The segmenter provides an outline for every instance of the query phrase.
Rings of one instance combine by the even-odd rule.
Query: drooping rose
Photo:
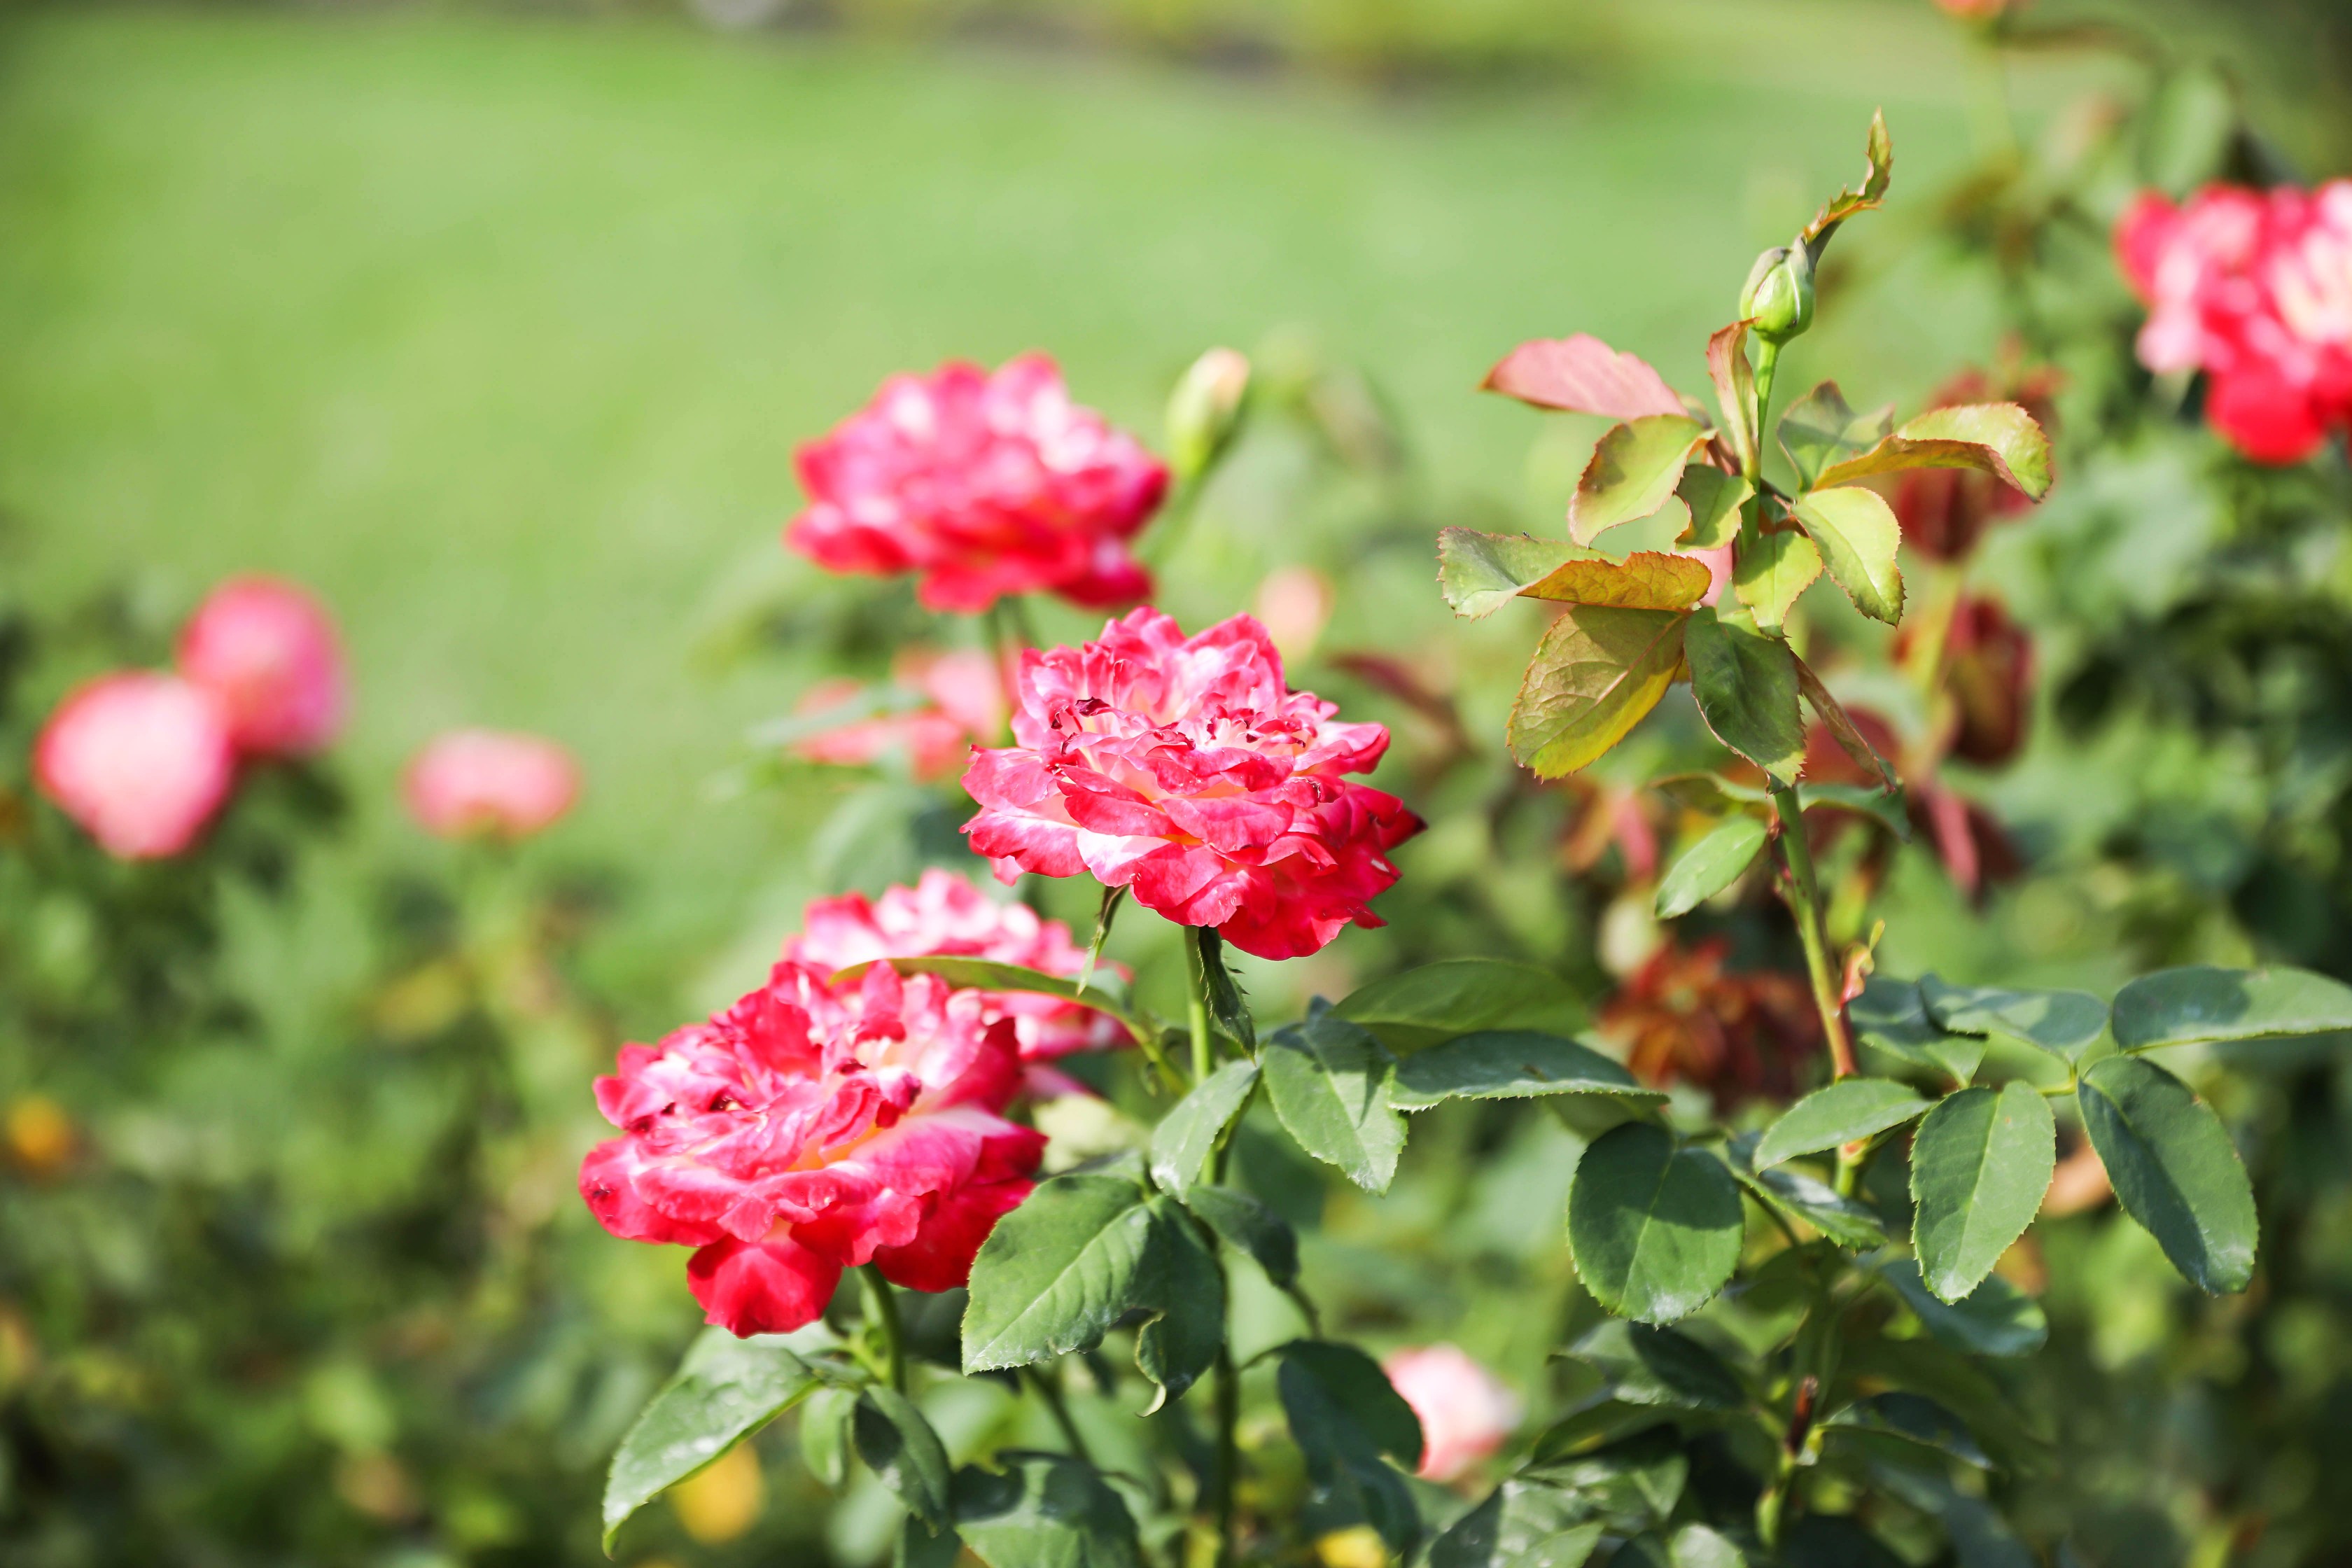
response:
[[[827,570],[887,574],[917,572],[919,599],[934,610],[984,611],[1002,595],[1047,590],[1086,607],[1109,606],[1148,596],[1150,576],[1129,552],[1129,542],[1157,509],[1169,482],[1166,468],[1130,437],[1070,400],[1054,360],[1028,353],[992,372],[955,361],[927,376],[899,374],[887,380],[869,405],[796,455],[809,505],[786,529],[785,542]]]
[[[793,741],[789,750],[803,760],[829,765],[870,766],[894,754],[903,757],[912,776],[924,782],[949,776],[963,767],[973,744],[1001,739],[1003,723],[1003,683],[990,657],[977,650],[911,650],[894,661],[894,680],[903,689],[918,695],[920,706],[879,713],[862,710],[857,704],[866,690],[854,681],[828,682],[813,690],[801,705],[803,717],[822,724],[830,710],[845,710],[843,721]]]
[[[2352,420],[2352,181],[2338,180],[2312,192],[2211,185],[2179,206],[2157,192],[2142,195],[2119,221],[2114,238],[2119,265],[2150,310],[2137,344],[2142,363],[2158,374],[2199,371],[2208,375],[2206,411],[2212,426],[2249,458],[2272,465],[2302,461]]]
[[[1728,942],[1717,937],[1686,947],[1670,937],[1607,1003],[1598,1021],[1601,1034],[1625,1048],[1628,1066],[1644,1081],[1663,1088],[1685,1081],[1709,1091],[1725,1110],[1753,1096],[1790,1099],[1799,1081],[1799,1069],[1822,1047],[1821,1025],[1805,984],[1794,975],[1768,971],[1734,971],[1727,968]]]
[[[1423,1479],[1444,1483],[1456,1479],[1500,1448],[1520,1422],[1525,1409],[1516,1394],[1454,1344],[1442,1342],[1393,1352],[1381,1363],[1394,1388],[1419,1417],[1423,1436],[1423,1451],[1417,1473]]]
[[[225,802],[234,779],[235,759],[228,712],[215,695],[174,675],[129,670],[97,678],[72,690],[51,715],[37,741],[33,765],[38,788],[110,854],[125,860],[177,856],[191,847]]]
[[[623,1132],[589,1153],[579,1176],[583,1196],[604,1228],[622,1238],[694,1247],[688,1280],[709,1321],[740,1336],[793,1331],[818,1316],[847,1268],[874,1262],[893,1283],[931,1292],[964,1284],[974,1255],[998,1218],[1030,1192],[1045,1138],[999,1115],[1018,1083],[1020,1066],[1014,1026],[930,975],[905,977],[878,964],[857,984],[833,988],[820,970],[785,961],[763,985],[705,1023],[679,1029],[655,1047],[624,1047],[617,1074],[596,1080],[598,1108]]]
[[[261,575],[232,579],[213,591],[186,623],[178,640],[177,663],[184,677],[218,696],[229,716],[233,741],[240,752],[252,756],[299,756],[317,752],[332,741],[342,726],[348,704],[344,665],[334,625],[320,603],[296,585]]]
[[[1290,958],[1319,951],[1349,921],[1378,926],[1369,902],[1398,877],[1386,853],[1423,826],[1395,797],[1341,776],[1374,768],[1390,740],[1382,725],[1334,723],[1335,705],[1286,687],[1281,658],[1256,621],[1239,615],[1188,639],[1171,616],[1143,607],[1107,626],[1099,642],[1023,654],[1012,747],[977,752],[962,783],[982,809],[965,828],[975,852],[1045,876],[1090,875],[1107,886],[1130,888],[1139,901],[1182,925],[1215,927],[1234,946],[1265,958]]]
[[[1044,920],[1025,905],[991,899],[964,879],[941,868],[925,869],[915,887],[893,886],[875,900],[856,893],[815,900],[805,909],[803,931],[786,941],[782,957],[829,973],[876,959],[942,955],[974,957],[1017,965],[1073,979],[1084,967],[1085,952],[1062,921]],[[972,992],[985,1019],[1012,1018],[1024,1061],[1036,1062],[1078,1051],[1109,1048],[1126,1041],[1125,1030],[1104,1014],[1041,994]],[[1124,973],[1118,965],[1104,963],[1103,973]]]
[[[562,817],[574,803],[580,785],[578,768],[568,752],[556,742],[529,734],[467,728],[435,737],[411,762],[404,778],[404,794],[413,817],[428,831],[444,837],[483,837],[515,840],[538,833]]]
[[[1997,598],[1966,595],[1956,606],[1946,640],[1946,683],[1958,707],[1959,722],[1952,742],[1952,755],[1979,765],[1998,766],[2010,762],[2021,747],[2032,706],[2033,647],[2030,633],[2010,617]]]

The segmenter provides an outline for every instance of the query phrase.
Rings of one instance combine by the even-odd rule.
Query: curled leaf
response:
[[[1703,425],[1684,414],[1646,416],[1614,426],[1603,435],[1573,494],[1568,512],[1571,538],[1586,545],[1606,529],[1653,515],[1669,503],[1691,457],[1706,436]]]
[[[1822,207],[1799,237],[1816,264],[1838,227],[1851,216],[1880,206],[1891,180],[1893,156],[1891,142],[1882,110],[1874,113],[1867,139],[1865,175],[1860,188],[1843,188]]]
[[[2052,481],[2048,437],[2030,413],[2014,403],[1965,405],[1930,410],[1907,422],[1870,450],[1830,464],[1816,477],[1815,485],[1825,489],[1875,476],[1924,468],[1963,468],[1990,474],[2036,500],[2047,494]]]

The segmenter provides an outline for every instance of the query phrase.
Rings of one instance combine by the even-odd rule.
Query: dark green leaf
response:
[[[1695,693],[1704,720],[1718,740],[1784,784],[1793,783],[1802,760],[1805,738],[1798,710],[1798,685],[1794,658],[1785,641],[1718,619],[1713,611],[1703,608],[1692,613],[1684,641]]]
[[[999,1471],[967,1466],[955,1476],[954,1497],[956,1527],[970,1550],[991,1568],[1143,1568],[1134,1520],[1119,1497],[1090,1466],[1067,1456],[1007,1450],[995,1456],[1007,1468]]]
[[[1245,1052],[1255,1054],[1256,1042],[1254,1021],[1239,988],[1223,961],[1223,941],[1214,927],[1190,927],[1189,936],[1196,949],[1200,971],[1213,1023],[1229,1038],[1238,1042]]]
[[[1517,597],[1525,588],[1571,560],[1607,559],[1598,552],[1567,542],[1517,535],[1488,534],[1457,527],[1441,529],[1438,546],[1441,588],[1447,602],[1458,616],[1474,619],[1488,616]]]
[[[1516,1477],[1506,1481],[1482,1503],[1465,1514],[1433,1543],[1428,1559],[1429,1568],[1579,1568],[1589,1560],[1605,1529],[1601,1522],[1591,1520],[1591,1505],[1579,1495]]]
[[[1682,550],[1717,549],[1732,543],[1739,529],[1742,507],[1754,496],[1753,488],[1743,479],[1705,463],[1695,463],[1686,468],[1676,491],[1692,516],[1691,527],[1675,542]]]
[[[1645,1526],[1661,1525],[1671,1516],[1687,1482],[1690,1464],[1683,1444],[1673,1430],[1658,1429],[1624,1438],[1580,1457],[1545,1461],[1522,1472],[1523,1479],[1538,1480],[1582,1498],[1616,1534],[1631,1534]]]
[[[610,1467],[603,1505],[604,1542],[608,1553],[618,1527],[653,1497],[705,1468],[738,1442],[820,1386],[807,1362],[770,1337],[741,1341],[722,1330],[711,1329],[694,1343],[673,1378],[657,1394],[625,1436]]]
[[[1927,1112],[1930,1105],[1907,1086],[1883,1079],[1855,1077],[1834,1082],[1806,1096],[1780,1116],[1764,1134],[1755,1150],[1754,1163],[1760,1169],[1799,1155],[1840,1147],[1901,1125]]]
[[[1814,542],[1796,524],[1776,520],[1761,529],[1750,542],[1741,548],[1735,566],[1733,582],[1736,598],[1752,611],[1758,626],[1769,630],[1780,628],[1796,600],[1822,574],[1822,556]]]
[[[1854,1251],[1885,1245],[1888,1238],[1885,1226],[1875,1212],[1863,1203],[1838,1194],[1833,1188],[1796,1169],[1784,1166],[1760,1171],[1754,1169],[1753,1152],[1759,1136],[1751,1132],[1736,1136],[1726,1142],[1727,1161],[1735,1175],[1759,1202],[1791,1219],[1804,1222],[1835,1244]]]
[[[1406,1121],[1393,1105],[1396,1060],[1373,1035],[1335,1012],[1327,1011],[1276,1032],[1260,1058],[1268,1098],[1278,1118],[1303,1151],[1336,1167],[1366,1191],[1386,1191],[1406,1137]]]
[[[852,1420],[852,1437],[859,1457],[919,1520],[936,1532],[950,1524],[952,1506],[950,1495],[950,1471],[944,1448],[924,1415],[906,1396],[887,1386],[875,1385],[860,1393]]]
[[[1615,426],[1601,437],[1568,509],[1571,538],[1587,546],[1599,533],[1616,525],[1653,515],[1671,499],[1705,426],[1684,414],[1647,415]]]
[[[1363,1517],[1400,1555],[1409,1552],[1420,1533],[1419,1514],[1402,1476],[1381,1458],[1385,1453],[1407,1467],[1419,1465],[1423,1440],[1419,1420],[1372,1359],[1354,1347],[1324,1342],[1298,1341],[1282,1347],[1276,1384],[1290,1426],[1316,1489]]]
[[[1790,406],[1777,427],[1780,445],[1799,476],[1801,489],[1812,488],[1821,470],[1830,463],[1871,448],[1891,433],[1893,426],[1892,407],[1857,416],[1847,404],[1836,382],[1824,382]]]
[[[1584,1046],[1554,1035],[1525,1030],[1496,1030],[1464,1035],[1409,1056],[1398,1067],[1394,1104],[1404,1111],[1426,1109],[1448,1099],[1511,1099],[1565,1093],[1612,1095],[1630,1104],[1664,1101],[1664,1092],[1642,1087],[1619,1063]]]
[[[1852,1516],[1809,1513],[1796,1520],[1789,1528],[1777,1560],[1782,1568],[1905,1568],[1905,1559],[1895,1554]]]
[[[2180,1273],[2209,1293],[2242,1291],[2252,1279],[2258,1236],[2258,1218],[2244,1166],[2220,1120],[2179,1079],[2155,1064],[2135,1057],[2111,1057],[2093,1065],[2082,1077],[2077,1097],[2086,1129],[2126,1211],[2154,1235]]]
[[[1927,1289],[1915,1259],[1885,1260],[1876,1268],[1937,1339],[1972,1353],[2008,1357],[2032,1354],[2047,1342],[2048,1321],[2038,1302],[1998,1274],[1990,1275],[1969,1294],[1955,1303],[1941,1300]]]
[[[952,1528],[934,1534],[922,1521],[910,1514],[902,1518],[894,1543],[891,1568],[956,1568],[964,1550],[964,1542]]]
[[[1930,1017],[1947,1031],[1971,1035],[1996,1035],[2032,1045],[2072,1064],[2105,1032],[2108,1017],[2108,1005],[2089,994],[2069,991],[2021,991],[1949,984],[1931,973],[1919,980],[1920,995]]]
[[[1152,1234],[1152,1220],[1144,1189],[1122,1176],[1073,1173],[1048,1180],[996,1224],[974,1261],[962,1332],[963,1363],[966,1373],[1023,1366],[1095,1344],[1108,1327],[1129,1308]]]
[[[1692,1337],[1673,1329],[1609,1319],[1590,1329],[1566,1354],[1594,1367],[1608,1379],[1610,1396],[1622,1403],[1688,1410],[1732,1410],[1746,1405],[1747,1394],[1735,1370]]]
[[[2248,971],[2194,965],[2163,971],[2132,981],[2116,995],[2112,1024],[2117,1045],[2128,1052],[2193,1043],[2352,1031],[2352,987],[2312,972],[2283,967]]]
[[[1966,1426],[1933,1400],[1916,1394],[1894,1392],[1868,1396],[1832,1414],[1821,1424],[1833,1430],[1851,1430],[1895,1438],[1922,1447],[1930,1447],[1979,1468],[1990,1468],[1990,1461]]]
[[[1902,1390],[1923,1394],[1960,1417],[1990,1454],[2006,1469],[2036,1466],[2049,1446],[2031,1429],[1974,1352],[1960,1352],[1932,1335],[1899,1340],[1873,1335],[1852,1337],[1840,1346],[1840,1378],[1850,1386]]]
[[[1826,570],[1861,612],[1891,626],[1900,620],[1905,588],[1896,562],[1901,529],[1889,503],[1874,491],[1858,486],[1815,490],[1796,500],[1792,510],[1820,551]]]
[[[1640,1405],[1604,1396],[1581,1405],[1539,1435],[1532,1449],[1532,1462],[1547,1463],[1589,1452],[1623,1437],[1669,1422],[1673,1418],[1666,1407]]]
[[[1151,1200],[1152,1232],[1147,1261],[1134,1289],[1133,1302],[1153,1312],[1139,1328],[1136,1352],[1137,1368],[1158,1387],[1159,1392],[1145,1415],[1152,1413],[1169,1399],[1180,1397],[1212,1366],[1224,1341],[1226,1300],[1223,1276],[1208,1241],[1176,1198],[1162,1195]]]
[[[1371,981],[1350,994],[1332,1009],[1341,1017],[1364,1026],[1395,1051],[1411,1053],[1444,1039],[1480,1031],[1510,1028],[1570,1032],[1584,1025],[1585,1011],[1575,989],[1553,972],[1526,963],[1486,957],[1440,961]]]
[[[1609,1568],[1675,1568],[1667,1543],[1655,1534],[1644,1533],[1625,1540],[1609,1558]]]
[[[1509,719],[1507,738],[1514,758],[1543,778],[1559,777],[1579,770],[1611,749],[1656,706],[1683,667],[1685,627],[1691,612],[1575,605],[1552,621],[1528,665]]]
[[[1660,881],[1655,900],[1655,914],[1662,919],[1674,919],[1686,913],[1735,882],[1755,860],[1769,837],[1768,825],[1755,816],[1741,814],[1720,822],[1680,856]]]
[[[1577,1167],[1570,1189],[1569,1235],[1571,1252],[1585,1287],[1612,1313],[1653,1322],[1668,1322],[1691,1313],[1721,1290],[1737,1264],[1743,1236],[1743,1216],[1737,1184],[1720,1160],[1702,1152],[1677,1148],[1672,1134],[1649,1123],[1629,1122],[1603,1135],[1588,1149]]]
[[[1671,1540],[1670,1552],[1673,1568],[1748,1568],[1748,1557],[1733,1541],[1704,1524],[1691,1523],[1683,1526]]]
[[[1183,1202],[1222,1241],[1252,1258],[1277,1287],[1288,1289],[1297,1282],[1298,1265],[1297,1238],[1287,1222],[1251,1194],[1234,1188],[1197,1184],[1183,1194]]]
[[[1152,1131],[1149,1168],[1155,1183],[1165,1190],[1181,1194],[1200,1178],[1211,1155],[1255,1089],[1259,1069],[1254,1061],[1235,1060],[1222,1064],[1173,1107]]]
[[[1866,981],[1864,993],[1848,1005],[1848,1018],[1859,1040],[1902,1061],[1931,1069],[1958,1084],[1967,1084],[1980,1065],[1986,1047],[1981,1038],[1946,1032],[1927,1013],[1918,984],[1874,974]]]
[[[2055,1167],[2055,1125],[2048,1100],[2030,1085],[2014,1081],[1999,1089],[1971,1088],[1949,1095],[1928,1114],[1913,1140],[1910,1189],[1915,1202],[1913,1238],[1926,1285],[1939,1300],[1955,1303],[1973,1292],[2038,1213]]]
[[[1769,813],[1769,791],[1737,784],[1716,773],[1701,772],[1666,775],[1652,781],[1650,785],[1664,794],[1677,804],[1709,816],[1722,816],[1742,810],[1760,817]]]

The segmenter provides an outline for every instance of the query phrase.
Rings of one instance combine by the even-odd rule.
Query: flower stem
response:
[[[1831,960],[1822,924],[1814,866],[1795,788],[1773,782],[1771,795],[1780,830],[1777,839],[1788,875],[1785,892],[1796,921],[1806,959],[1812,994],[1831,1052],[1836,1079],[1854,1076],[1858,1069],[1845,1022],[1837,971]]]
[[[1216,1429],[1216,1445],[1207,1497],[1216,1530],[1216,1568],[1232,1568],[1238,1561],[1234,1525],[1235,1488],[1238,1468],[1238,1374],[1231,1356],[1229,1331],[1226,1343],[1220,1346],[1213,1374],[1213,1417]],[[1188,1016],[1195,1083],[1205,1079],[1213,1068],[1213,1041],[1210,1026],[1208,960],[1199,930],[1187,929],[1184,941],[1189,977]],[[1223,1173],[1223,1152],[1218,1151],[1211,1179],[1221,1180]]]
[[[1197,1083],[1206,1079],[1213,1068],[1213,1043],[1211,1030],[1207,970],[1197,931],[1187,927],[1184,941],[1189,982],[1187,1005],[1193,1080]]]
[[[903,1331],[892,1286],[875,1264],[869,1263],[856,1268],[868,1325],[879,1337],[884,1364],[881,1369],[890,1387],[902,1394],[907,1389],[907,1372]]]

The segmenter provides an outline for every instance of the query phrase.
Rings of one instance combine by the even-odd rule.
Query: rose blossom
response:
[[[578,770],[569,752],[555,742],[527,734],[467,728],[444,733],[432,741],[414,758],[404,775],[404,793],[412,816],[428,831],[444,837],[482,836],[517,839],[538,833],[562,816],[572,805],[579,788]]]
[[[124,860],[177,856],[191,847],[225,801],[234,776],[230,718],[216,696],[174,675],[129,670],[100,677],[74,689],[50,716],[35,744],[34,773],[41,791],[92,836],[107,852]]]
[[[1423,1451],[1417,1475],[1433,1481],[1450,1482],[1500,1448],[1522,1418],[1523,1405],[1511,1390],[1455,1345],[1444,1342],[1393,1352],[1381,1363],[1392,1384],[1420,1419],[1423,1436]]]
[[[820,970],[785,961],[763,985],[705,1023],[678,1029],[656,1047],[625,1046],[616,1075],[596,1080],[598,1108],[624,1134],[593,1149],[583,1163],[579,1187],[593,1215],[617,1237],[696,1247],[688,1279],[709,1321],[740,1336],[790,1331],[814,1320],[847,1268],[873,1261],[893,1283],[929,1292],[961,1286],[993,1223],[1030,1192],[1045,1138],[1000,1116],[1021,1072],[1013,1021],[989,1020],[937,978],[874,967],[858,985],[832,988]]]
[[[857,892],[814,901],[804,910],[803,932],[786,941],[782,957],[828,973],[877,959],[953,955],[1011,963],[1065,978],[1075,978],[1084,967],[1085,952],[1062,921],[1044,920],[1025,905],[990,899],[966,879],[941,868],[925,869],[915,887],[893,886],[874,900]],[[1106,1015],[1045,994],[971,992],[987,1019],[1012,1017],[1024,1061],[1039,1061],[1077,1051],[1112,1047],[1127,1040],[1125,1030]],[[1125,973],[1107,963],[1103,973]]]
[[[213,591],[185,625],[178,641],[177,662],[183,676],[218,696],[229,715],[233,740],[242,753],[268,756],[297,756],[317,752],[331,741],[342,726],[346,707],[345,670],[333,623],[316,600],[298,587],[265,576],[231,579]]]
[[[2300,462],[2352,419],[2352,181],[2338,180],[2312,192],[2211,185],[2179,206],[2156,192],[2143,195],[2118,222],[2114,241],[2122,270],[2151,310],[2137,343],[2141,363],[2158,374],[2201,371],[2209,377],[2206,409],[2212,426],[2251,459],[2272,464]]]
[[[974,649],[941,654],[912,649],[894,661],[893,678],[899,687],[922,695],[922,707],[850,719],[793,742],[788,749],[804,761],[831,765],[869,766],[894,753],[903,755],[914,778],[926,782],[953,773],[963,766],[974,743],[1000,739],[1003,724],[1003,682],[990,656]],[[845,707],[864,691],[855,681],[824,684],[812,690],[802,705],[806,717],[821,722],[828,710]]]
[[[1281,659],[1257,621],[1238,615],[1187,640],[1172,617],[1146,606],[1108,625],[1099,642],[1023,654],[1012,748],[977,752],[962,783],[982,809],[964,829],[976,853],[1044,876],[1088,872],[1107,887],[1130,887],[1138,900],[1180,924],[1215,927],[1234,947],[1271,959],[1318,952],[1349,921],[1379,926],[1368,904],[1398,877],[1385,853],[1423,825],[1393,796],[1339,776],[1371,770],[1390,742],[1382,725],[1334,723],[1335,705],[1286,687]]]
[[[950,362],[928,377],[903,374],[887,379],[869,405],[797,453],[797,467],[811,504],[786,528],[786,543],[831,572],[919,573],[918,597],[933,609],[977,613],[1008,594],[1049,590],[1089,608],[1132,601],[1149,595],[1151,581],[1127,545],[1156,509],[1167,487],[1168,470],[1133,438],[1070,400],[1053,359],[1028,353],[991,374],[969,363]]]

